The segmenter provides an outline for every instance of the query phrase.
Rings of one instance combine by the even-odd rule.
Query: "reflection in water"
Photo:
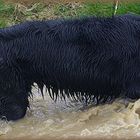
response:
[[[39,93],[36,93],[33,100],[30,101],[32,107],[28,111],[25,118],[20,120],[16,122],[8,122],[0,121],[0,138],[10,138],[25,137],[36,138],[57,137],[57,138],[61,137],[65,138],[72,137],[98,138],[102,137],[111,138],[109,137],[123,138],[127,138],[125,137],[131,138],[140,137],[140,117],[139,119],[140,111],[140,100],[133,103],[120,100],[115,101],[113,104],[108,104],[90,108],[85,110],[81,110],[83,104],[71,102],[67,99],[67,102],[61,101],[54,102],[46,95],[44,101]]]

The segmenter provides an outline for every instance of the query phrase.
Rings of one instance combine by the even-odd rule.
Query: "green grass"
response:
[[[33,5],[26,7],[22,5],[18,4],[3,4],[5,3],[1,0],[0,1],[0,26],[1,28],[7,26],[22,22],[26,20],[46,19],[63,18],[79,17],[95,15],[93,16],[112,16],[113,11],[112,4],[110,3],[89,3],[87,2],[82,4],[78,3],[59,4],[49,5],[48,5],[37,3]],[[118,14],[124,14],[129,12],[133,13],[140,14],[140,2],[138,3],[121,3],[118,8],[117,13]]]
[[[3,4],[5,3],[1,0],[0,1],[0,16],[10,16],[10,15],[14,10],[14,5],[8,4]]]
[[[55,10],[57,15],[58,15],[65,18],[65,17],[78,16],[89,16],[93,15],[98,16],[112,16],[113,10],[114,12],[113,7],[111,3],[85,3],[81,5],[76,7],[77,8],[71,8],[70,6],[64,5],[57,5],[56,9]],[[119,5],[117,12],[117,14],[120,14],[131,13],[129,12],[133,13],[140,14],[140,3],[123,3]]]
[[[55,11],[56,9],[56,14],[59,15],[61,15],[63,17],[67,17],[76,16],[80,17],[85,16],[89,16],[93,15],[98,16],[111,16],[113,12],[112,4],[103,3],[105,4],[97,3],[85,3],[81,5],[76,7],[77,8],[72,8],[65,5],[61,5],[56,8]]]
[[[119,8],[117,13],[120,14],[124,14],[129,12],[133,13],[140,14],[140,2],[138,3],[132,3],[124,4],[120,4]]]
[[[8,25],[9,21],[12,17],[11,14],[13,14],[14,10],[14,5],[8,4],[9,5],[5,4],[4,3],[2,0],[0,0],[0,27],[4,27]]]

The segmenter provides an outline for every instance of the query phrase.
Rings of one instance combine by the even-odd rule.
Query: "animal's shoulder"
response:
[[[25,35],[28,31],[33,30],[34,26],[31,25],[34,23],[30,22],[25,22],[23,23],[17,24],[12,26],[0,29],[0,39],[5,40],[10,40],[16,38],[14,37],[18,38],[17,37],[19,38]]]

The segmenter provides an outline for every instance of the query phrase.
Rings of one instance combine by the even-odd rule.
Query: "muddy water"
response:
[[[55,103],[46,95],[44,101],[40,94],[35,90],[36,94],[34,95],[34,99],[30,101],[31,107],[27,112],[25,118],[20,120],[16,122],[12,122],[0,121],[0,139],[12,139],[25,137],[31,139],[36,138],[40,139],[41,138],[69,138],[73,137],[74,138],[121,138],[136,138],[140,137],[140,100],[133,102],[124,101],[120,100],[116,100],[113,104],[108,104],[87,109],[83,110],[83,104],[79,103],[72,102],[68,100],[68,98],[66,102],[60,100]]]

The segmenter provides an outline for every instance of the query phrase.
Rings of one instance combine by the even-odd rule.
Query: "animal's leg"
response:
[[[139,99],[140,97],[140,79],[138,79],[127,83],[126,88],[127,86],[126,95],[127,97],[133,99]]]
[[[13,62],[17,62],[11,58],[12,62],[10,61],[8,61],[8,63],[3,59],[0,60],[0,118],[6,117],[7,120],[17,120],[23,117],[26,113],[27,107],[29,106],[28,97],[29,93],[31,89],[31,84],[27,81],[25,82],[23,74],[20,68],[17,63],[14,63],[14,66],[13,63]]]
[[[5,94],[5,93],[1,96],[0,97],[0,116],[1,118],[5,118],[5,116],[7,120],[16,120],[21,118],[25,116],[27,108],[29,104],[28,101],[28,97],[27,93],[24,93],[26,92],[20,89],[17,89],[12,91],[12,89],[10,89],[4,92],[8,92]],[[14,94],[12,93],[13,91],[14,93]],[[16,91],[16,95],[15,93]]]

